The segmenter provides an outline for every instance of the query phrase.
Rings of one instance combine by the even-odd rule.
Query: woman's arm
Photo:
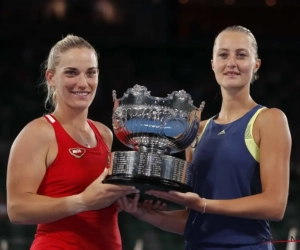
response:
[[[7,184],[8,213],[10,220],[14,223],[30,223],[47,222],[62,218],[77,213],[82,210],[82,205],[78,196],[73,196],[65,198],[55,199],[35,194],[46,172],[46,159],[50,143],[54,133],[41,119],[37,119],[27,125],[20,133],[15,140],[11,148],[8,163]]]
[[[269,109],[262,112],[257,118],[253,132],[255,137],[258,133],[260,153],[260,173],[263,193],[233,200],[208,200],[206,211],[209,213],[213,213],[251,218],[275,220],[280,220],[283,218],[285,211],[287,202],[289,185],[289,173],[291,146],[291,137],[287,120],[283,112],[277,109]]]
[[[167,193],[155,191],[150,191],[150,194],[181,204],[197,211],[202,212],[247,218],[256,219],[277,220],[281,220],[285,212],[288,197],[289,179],[289,170],[291,147],[291,137],[287,120],[283,112],[277,109],[269,109],[264,111],[258,116],[253,129],[254,137],[258,139],[260,150],[260,172],[262,187],[262,193],[241,198],[228,200],[209,200],[204,197],[200,197],[194,193],[183,193],[175,192]]]
[[[13,143],[10,153],[8,162],[7,179],[7,200],[8,214],[10,219],[13,223],[26,224],[46,223],[61,219],[78,213],[83,211],[100,209],[108,206],[118,199],[127,194],[137,192],[130,187],[123,187],[106,184],[102,184],[102,180],[106,177],[108,171],[106,171],[95,180],[85,191],[80,194],[61,198],[53,198],[36,194],[39,186],[46,172],[47,166],[46,159],[49,152],[51,143],[55,140],[55,135],[51,126],[44,118],[40,118],[31,122],[22,130]]]

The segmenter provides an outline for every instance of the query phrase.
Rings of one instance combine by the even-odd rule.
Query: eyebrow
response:
[[[243,48],[238,48],[240,49],[236,49],[236,51],[249,51],[247,49]],[[218,51],[222,50],[225,51],[229,51],[229,49],[223,48],[219,48]]]
[[[79,70],[77,68],[71,67],[68,67],[64,68],[64,70]],[[93,70],[98,68],[96,67],[91,67],[86,70]]]

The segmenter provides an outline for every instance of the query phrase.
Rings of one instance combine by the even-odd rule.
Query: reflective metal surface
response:
[[[118,139],[127,146],[131,148],[140,148],[144,150],[157,152],[162,151],[170,154],[182,151],[192,143],[197,134],[199,126],[201,113],[204,107],[204,101],[198,109],[193,104],[191,97],[183,90],[173,92],[164,98],[151,96],[149,91],[143,86],[135,85],[134,88],[128,90],[121,99],[117,99],[116,92],[113,90],[114,110],[112,119],[114,132]]]
[[[167,155],[163,155],[145,152],[126,151],[120,152],[116,152],[112,153],[112,165],[110,174],[112,175],[111,180],[118,180],[120,176],[126,177],[128,179],[143,179],[143,183],[147,184],[148,177],[152,177],[151,182],[155,182],[155,178],[157,183],[162,180],[168,180],[171,186],[178,185],[178,187],[185,188],[181,183],[187,184],[188,186],[192,186],[193,177],[192,174],[192,164],[186,161]],[[168,185],[166,181],[164,182]]]
[[[118,99],[115,90],[113,94],[114,108],[112,117],[113,129],[116,136],[122,143],[135,151],[114,152],[111,164],[110,174],[105,181],[111,183],[137,185],[142,186],[144,190],[155,188],[161,190],[175,190],[186,192],[192,190],[193,176],[193,167],[191,163],[185,161],[169,155],[185,150],[195,139],[197,135],[201,117],[201,113],[204,107],[204,102],[202,102],[199,108],[194,106],[190,95],[183,90],[173,92],[165,97],[157,97],[151,96],[149,91],[143,86],[136,85],[132,88],[128,89],[122,98]]]

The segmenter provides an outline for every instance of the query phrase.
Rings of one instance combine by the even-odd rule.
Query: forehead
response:
[[[229,31],[231,32],[223,32],[216,38],[215,45],[215,50],[224,49],[230,50],[243,49],[249,50],[253,49],[252,40],[252,38],[248,35],[244,33],[240,32],[235,32]]]
[[[97,67],[97,59],[95,53],[92,49],[84,48],[72,48],[74,49],[70,49],[65,52],[61,54],[59,62],[58,67],[70,67],[79,68],[83,66],[86,67]]]

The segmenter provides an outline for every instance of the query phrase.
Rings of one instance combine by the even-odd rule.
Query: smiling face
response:
[[[219,34],[219,35],[216,39],[213,52],[212,67],[217,81],[220,86],[225,89],[232,88],[242,88],[250,84],[254,74],[259,69],[260,65],[260,61],[257,57],[256,49],[253,44],[253,38],[246,34],[241,32],[231,31],[226,31]]]
[[[98,69],[97,58],[94,51],[92,49],[84,48],[72,48],[60,55],[59,62],[56,67],[54,72],[49,69],[46,73],[46,77],[49,85],[54,89],[55,89],[57,106],[66,106],[77,109],[85,109],[89,107],[93,100],[95,95],[98,83]]]

